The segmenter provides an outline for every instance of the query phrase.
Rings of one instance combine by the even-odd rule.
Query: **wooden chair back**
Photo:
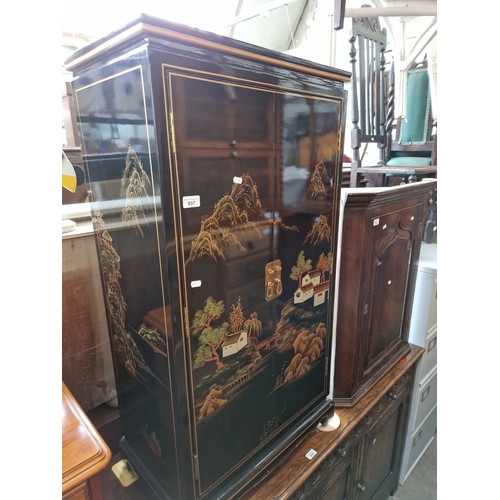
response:
[[[383,165],[385,161],[385,150],[387,146],[386,113],[386,101],[384,80],[385,64],[385,53],[387,42],[387,34],[385,28],[382,28],[377,17],[361,17],[352,19],[352,26],[349,39],[351,45],[350,56],[352,74],[351,79],[351,119],[353,126],[351,134],[352,161],[351,166],[351,187],[359,185],[359,177],[357,169],[361,167],[360,147],[364,143],[376,143],[380,149],[378,165]]]

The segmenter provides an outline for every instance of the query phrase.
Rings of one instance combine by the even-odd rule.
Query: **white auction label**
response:
[[[183,208],[187,209],[188,208],[193,208],[200,207],[201,204],[199,195],[196,195],[192,196],[184,196],[183,199]]]
[[[191,284],[191,288],[194,288],[201,287],[202,282],[200,281],[202,280],[194,280],[196,281],[191,281],[190,286]]]
[[[310,460],[318,453],[313,449],[311,449],[305,456]]]
[[[233,179],[233,183],[240,184],[242,184],[242,180],[243,181],[241,177],[234,176]]]

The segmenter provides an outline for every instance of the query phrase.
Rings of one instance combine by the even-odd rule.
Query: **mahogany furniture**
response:
[[[286,500],[385,500],[397,491],[403,444],[407,425],[409,402],[415,367],[424,352],[423,348],[411,344],[409,353],[396,363],[352,408],[337,408],[336,412],[340,418],[340,426],[336,431],[326,432],[315,429],[306,434],[293,450],[286,454],[278,465],[272,470],[255,486],[242,496],[240,500],[260,500],[265,499]]]
[[[334,384],[334,399],[337,406],[351,406],[409,350],[408,339],[419,254],[429,211],[429,202],[437,184],[437,180],[427,180],[422,182],[387,188],[351,188],[343,190],[341,217],[341,242],[339,286]]]
[[[98,473],[105,468],[111,459],[111,452],[106,444],[63,382],[62,388],[62,500],[101,500],[101,495]]]
[[[113,355],[122,426],[121,450],[161,499],[236,499],[242,490],[308,430],[334,409],[330,386],[335,295],[338,218],[342,172],[347,72],[143,15],[136,20],[80,50],[68,59],[65,67],[75,75],[72,85],[95,230]]]

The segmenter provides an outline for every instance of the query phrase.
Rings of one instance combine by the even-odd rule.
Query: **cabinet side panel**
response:
[[[81,76],[74,83],[75,95],[83,156],[86,172],[114,361],[120,412],[126,441],[133,448],[141,463],[133,464],[139,469],[152,470],[171,497],[180,498],[180,486],[176,451],[177,445],[174,418],[169,360],[169,336],[166,332],[171,331],[168,288],[165,283],[164,243],[156,145],[148,70],[144,51],[138,50],[119,61]],[[159,311],[155,323],[147,322],[149,311]]]

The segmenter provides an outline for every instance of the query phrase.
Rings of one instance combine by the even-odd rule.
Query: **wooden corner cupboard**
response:
[[[334,409],[331,386],[338,225],[347,93],[344,88],[349,73],[145,15],[76,52],[65,63],[74,76],[72,86],[95,231],[114,362],[122,427],[121,450],[161,499],[226,499],[239,497],[252,481],[309,429]]]
[[[334,385],[334,401],[337,406],[353,406],[369,388],[409,351],[409,333],[418,263],[425,225],[429,217],[430,201],[437,185],[437,180],[430,180],[387,188],[355,188],[342,190],[341,213],[341,246]]]

